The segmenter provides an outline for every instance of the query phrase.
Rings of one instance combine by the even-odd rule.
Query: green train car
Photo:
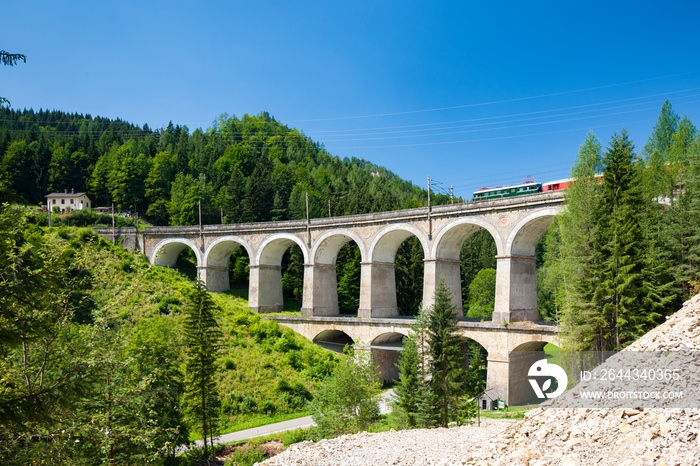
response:
[[[526,182],[521,184],[509,186],[500,186],[493,188],[481,188],[473,193],[473,200],[477,201],[478,200],[497,199],[531,194],[541,192],[542,190],[542,184],[534,182]]]

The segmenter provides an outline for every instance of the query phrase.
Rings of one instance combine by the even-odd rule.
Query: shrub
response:
[[[266,460],[269,456],[261,447],[260,445],[255,445],[249,444],[235,450],[228,460],[227,459],[224,466],[251,466],[259,462]]]

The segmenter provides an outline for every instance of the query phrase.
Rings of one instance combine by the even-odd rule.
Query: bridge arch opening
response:
[[[296,235],[283,233],[269,236],[261,245],[255,263],[249,267],[251,284],[250,289],[249,306],[254,310],[261,313],[280,312],[285,309],[290,310],[300,310],[303,295],[305,266],[308,262],[308,254],[306,246]]]
[[[471,390],[476,390],[477,380],[481,382],[482,391],[486,387],[488,368],[488,351],[477,341],[467,337],[460,337],[460,349],[463,360],[463,367],[466,372],[466,382]],[[473,396],[477,396],[480,393],[472,393]]]
[[[224,237],[217,240],[210,245],[205,254],[205,267],[202,274],[205,278],[205,283],[210,291],[220,292],[232,290],[232,294],[248,299],[249,270],[250,258],[249,247],[242,239],[235,237]]]
[[[434,268],[435,284],[442,278],[451,290],[453,303],[459,315],[480,320],[491,320],[495,305],[496,258],[499,253],[501,241],[497,231],[487,222],[477,219],[462,219],[453,222],[440,231],[436,239],[433,253],[434,261],[428,264]]]
[[[353,339],[346,333],[340,330],[324,330],[317,335],[312,341],[316,344],[324,348],[341,354],[347,346],[352,347],[355,343]]]
[[[360,248],[362,242],[352,231],[342,230],[327,233],[317,240],[312,251],[313,263],[311,270],[313,283],[309,283],[302,310],[302,314],[315,315],[357,315],[360,301],[361,268],[363,252]]]
[[[176,270],[190,279],[195,281],[198,277],[198,267],[203,263],[199,249],[194,243],[189,240],[182,238],[177,238],[162,241],[154,249],[151,261],[153,265],[171,268]]]
[[[559,354],[559,348],[552,344],[545,341],[530,341],[519,345],[508,353],[509,378],[509,392],[510,404],[515,405],[529,403],[538,403],[545,400],[538,399],[531,385],[529,373],[531,367],[539,361],[545,359],[549,363],[560,364]],[[556,384],[556,379],[552,379],[551,383]],[[553,384],[552,389],[556,388]]]
[[[550,242],[548,236],[553,235],[551,244],[556,244],[557,227],[553,222],[558,212],[557,208],[545,208],[534,212],[524,217],[515,225],[506,242],[503,255],[498,257],[499,265],[497,279],[497,294],[502,297],[502,304],[496,308],[497,320],[504,320],[508,322],[523,320],[554,320],[557,312],[556,294],[551,276],[545,284],[546,271],[543,266],[547,246]]]
[[[427,239],[424,233],[416,227],[408,224],[388,226],[377,235],[369,250],[369,261],[363,265],[362,275],[367,284],[362,286],[359,315],[363,317],[385,317],[399,315],[416,315],[423,301],[423,280],[425,275],[424,260],[427,255]]]
[[[403,341],[407,335],[395,332],[388,332],[378,336],[372,341],[370,346],[372,363],[378,367],[380,380],[385,383],[389,383],[398,379],[400,374],[397,366],[399,359],[399,355],[403,348]]]

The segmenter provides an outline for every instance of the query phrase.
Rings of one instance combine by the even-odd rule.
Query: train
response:
[[[504,186],[497,186],[492,188],[488,187],[481,188],[473,193],[473,201],[479,200],[496,199],[526,195],[547,192],[557,191],[567,189],[575,183],[575,178],[565,178],[567,179],[556,180],[544,183],[539,183],[533,179],[528,179],[522,180],[520,184]],[[597,182],[601,181],[603,174],[600,173],[596,175]]]

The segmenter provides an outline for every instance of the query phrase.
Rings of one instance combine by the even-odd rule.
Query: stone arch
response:
[[[206,285],[209,290],[218,292],[229,290],[230,286],[229,281],[229,260],[231,253],[239,247],[243,247],[246,251],[249,258],[253,257],[251,249],[247,242],[241,238],[234,236],[225,236],[216,239],[207,248],[204,255],[204,266],[203,270],[200,274]]]
[[[379,335],[373,339],[370,346],[372,362],[378,368],[381,380],[387,383],[399,379],[399,371],[397,365],[399,357],[399,351],[401,351],[403,339],[407,336],[397,332],[387,332]]]
[[[535,253],[537,244],[550,225],[554,216],[561,212],[559,207],[545,207],[526,215],[515,224],[507,239],[503,255],[497,257],[496,303],[492,320],[496,322],[533,321],[538,321],[541,317],[538,309],[537,296],[536,262]]]
[[[347,229],[341,229],[339,230],[332,230],[320,236],[315,242],[311,251],[311,255],[313,264],[335,265],[338,253],[342,247],[350,241],[354,241],[360,250],[362,261],[366,261],[366,256],[365,245],[359,235]]]
[[[517,222],[513,228],[506,242],[505,250],[503,251],[504,255],[534,256],[536,247],[539,240],[546,232],[555,216],[562,210],[556,207],[550,207],[537,210],[527,215]]]
[[[254,257],[251,247],[246,241],[239,237],[235,236],[223,236],[213,241],[206,250],[204,256],[204,262],[205,266],[228,267],[229,255],[239,247],[243,247],[252,260]]]
[[[309,252],[307,247],[301,239],[294,235],[286,233],[279,233],[268,236],[261,244],[254,261],[251,257],[249,295],[249,307],[255,311],[262,313],[282,311],[284,300],[283,296],[281,266],[283,255],[288,248],[295,244],[301,248],[305,264],[309,264]],[[304,272],[304,288],[306,291],[306,283],[309,274]]]
[[[461,248],[465,240],[478,231],[483,229],[489,232],[496,245],[498,255],[503,255],[503,250],[502,239],[494,226],[490,223],[484,220],[477,218],[465,218],[453,221],[443,227],[436,236],[432,248],[430,257],[444,259],[459,259]]]
[[[494,349],[490,347],[494,344],[493,339],[484,334],[480,332],[468,333],[460,332],[460,338],[469,340],[473,341],[477,343],[486,350],[486,352],[490,354]]]
[[[418,228],[410,224],[399,224],[386,227],[377,233],[369,249],[368,257],[370,261],[375,262],[393,263],[397,251],[402,242],[411,236],[416,236],[421,243],[426,259],[430,251],[426,235]]]
[[[362,271],[359,316],[368,318],[377,317],[386,317],[398,315],[399,311],[397,302],[395,268],[394,266],[396,253],[402,242],[412,236],[417,237],[423,250],[424,258],[428,257],[429,251],[427,235],[414,225],[405,223],[387,226],[377,233],[370,246],[367,256],[368,260],[362,266]]]
[[[354,346],[355,340],[349,335],[342,330],[332,329],[328,329],[322,331],[313,338],[312,342],[324,348],[341,354],[346,346]]]
[[[302,311],[303,315],[337,315],[341,312],[338,293],[338,287],[336,265],[338,254],[343,246],[351,241],[355,243],[359,249],[361,257],[361,262],[364,262],[366,254],[365,245],[357,234],[347,229],[329,231],[319,237],[314,244],[310,255],[312,263],[305,268],[305,278]]]
[[[549,338],[543,338],[539,340],[533,340],[521,343],[511,350],[508,354],[508,394],[510,404],[520,404],[530,402],[537,399],[530,385],[528,373],[533,364],[547,356],[543,349],[548,342]]]
[[[197,262],[197,266],[200,267],[203,263],[201,252],[198,246],[191,240],[184,238],[171,238],[160,241],[155,247],[151,256],[150,261],[152,265],[173,268],[177,262],[178,255],[186,248],[189,247],[195,254]]]
[[[462,288],[460,254],[464,242],[472,235],[481,230],[486,230],[492,237],[496,245],[497,255],[501,255],[503,250],[501,235],[492,224],[482,219],[471,217],[455,220],[444,226],[438,233],[433,243],[430,257],[426,262],[426,279],[427,285],[424,290],[424,303],[432,304],[434,301],[433,296],[440,280],[444,280],[451,292],[453,305],[456,309],[459,316],[464,316],[462,297]]]
[[[309,264],[309,253],[307,245],[301,239],[294,235],[286,233],[278,233],[267,237],[262,243],[255,258],[255,265],[261,265],[280,266],[284,252],[293,244],[297,244],[300,248],[304,256],[304,262]]]

